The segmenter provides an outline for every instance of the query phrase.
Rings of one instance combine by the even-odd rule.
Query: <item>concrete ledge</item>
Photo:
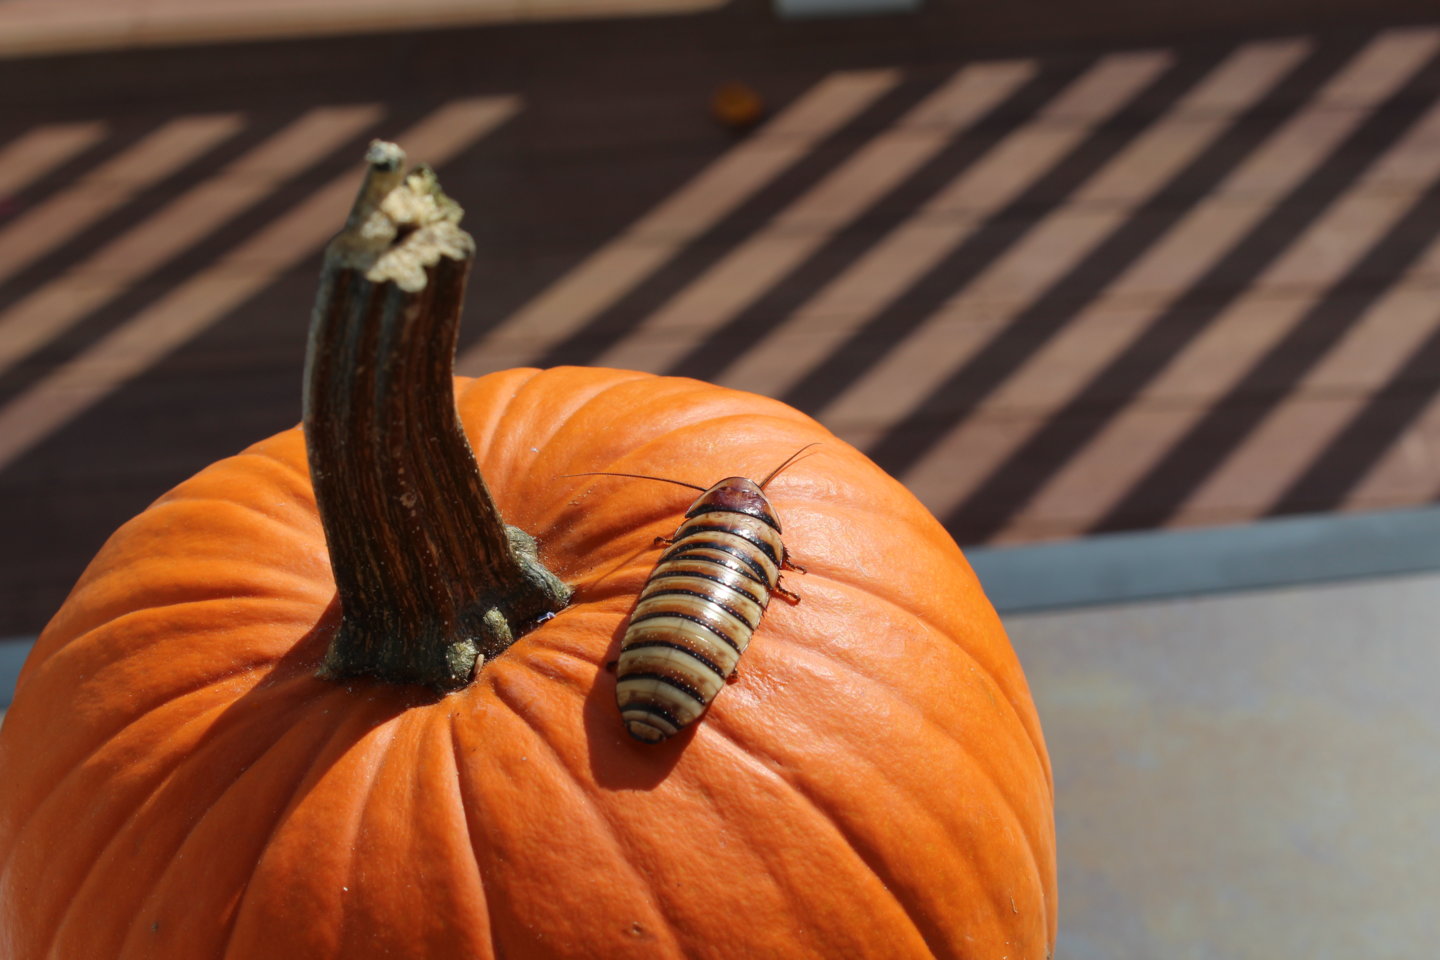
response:
[[[966,554],[994,604],[1002,613],[1103,604],[1118,604],[1165,597],[1247,590],[1324,581],[1383,576],[1440,569],[1440,507],[1402,510],[1276,518],[1243,526],[1103,535],[1052,544],[970,549]]]
[[[12,700],[15,686],[21,668],[34,642],[34,638],[8,638],[0,641],[0,712],[8,707]]]

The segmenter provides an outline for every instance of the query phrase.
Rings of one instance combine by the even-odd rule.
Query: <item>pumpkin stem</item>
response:
[[[534,538],[504,523],[478,468],[455,406],[452,368],[465,285],[474,242],[458,225],[462,213],[425,166],[404,173],[405,155],[396,145],[375,141],[368,152],[369,171],[345,227],[326,250],[311,329],[305,376],[304,423],[312,481],[334,571],[342,617],[320,675],[339,680],[361,676],[450,690],[468,685],[480,663],[499,654],[523,632],[565,606],[572,591],[540,563]]]

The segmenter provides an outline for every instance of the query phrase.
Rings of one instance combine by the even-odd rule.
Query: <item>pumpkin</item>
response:
[[[501,516],[536,540],[541,561],[574,592],[557,615],[531,615],[506,649],[482,650],[463,683],[426,685],[335,669],[333,647],[351,602],[331,560],[304,430],[294,428],[204,469],[113,534],[38,640],[0,734],[0,955],[9,958],[726,958],[1040,958],[1050,954],[1056,918],[1052,780],[1036,712],[1001,624],[951,537],[901,485],[810,418],[776,401],[691,380],[604,369],[517,369],[453,383],[454,410]],[[708,484],[728,475],[757,476],[797,448],[821,443],[766,491],[783,522],[786,547],[808,572],[788,580],[801,602],[772,604],[738,671],[701,722],[656,747],[633,741],[619,720],[608,663],[657,554],[653,539],[672,532],[690,494],[652,483],[564,476],[608,469]],[[417,294],[387,281],[373,286],[413,316]],[[453,504],[419,503],[443,524]],[[395,560],[383,576],[409,577]]]

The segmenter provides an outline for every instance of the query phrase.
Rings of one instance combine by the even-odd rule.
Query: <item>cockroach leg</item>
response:
[[[792,604],[796,604],[800,603],[802,599],[800,595],[783,587],[778,582],[772,591]]]

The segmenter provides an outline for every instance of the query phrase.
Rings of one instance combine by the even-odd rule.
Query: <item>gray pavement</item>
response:
[[[1440,837],[1435,810],[1440,791],[1440,703],[1434,692],[1440,661],[1434,626],[1440,619],[1440,574],[1427,574],[1012,616],[1007,621],[1040,709],[1056,774],[1061,913],[1058,957],[1073,960],[1220,958],[1417,958],[1429,956],[1440,934]]]

